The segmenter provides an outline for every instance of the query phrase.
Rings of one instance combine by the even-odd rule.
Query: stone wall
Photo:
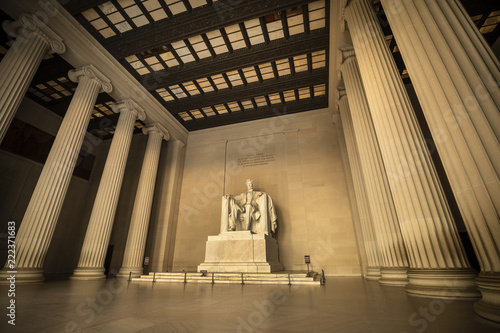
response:
[[[205,243],[209,235],[218,235],[220,227],[221,199],[222,194],[238,194],[246,190],[245,181],[249,177],[255,180],[254,189],[268,193],[273,199],[278,215],[278,226],[277,237],[281,261],[286,270],[305,270],[304,255],[311,255],[312,269],[334,275],[357,275],[361,273],[358,251],[339,145],[335,126],[332,122],[332,113],[326,109],[294,114],[216,128],[191,132],[187,144],[172,271],[194,271],[198,265],[204,261]]]

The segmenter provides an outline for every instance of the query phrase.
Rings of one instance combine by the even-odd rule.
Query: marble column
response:
[[[343,116],[351,128],[352,134],[358,143],[360,171],[365,177],[367,192],[367,199],[372,210],[373,223],[381,256],[381,276],[380,283],[386,285],[396,285],[403,286],[408,283],[407,272],[409,264],[393,200],[379,146],[375,133],[364,91],[352,50],[340,52],[338,58],[344,82],[349,99],[349,107],[341,108],[344,112]]]
[[[475,297],[479,295],[474,285],[475,272],[470,268],[448,205],[410,101],[371,5],[367,0],[351,0],[345,9],[345,16],[350,31],[374,126],[386,170],[391,191],[410,265],[408,273],[409,282],[406,288],[407,292],[421,296],[456,297]]]
[[[43,281],[43,265],[54,231],[69,184],[97,97],[100,91],[111,92],[112,86],[108,79],[92,65],[88,65],[69,72],[69,78],[78,85],[55,139],[29,203],[16,237],[16,266],[17,270],[16,283],[25,282],[38,282]],[[5,268],[1,275],[2,280],[5,273]]]
[[[164,165],[165,171],[157,182],[159,198],[163,204],[157,210],[155,216],[157,222],[154,227],[153,236],[151,240],[151,250],[150,271],[157,272],[165,272],[172,271],[173,258],[175,238],[175,231],[177,227],[181,187],[185,156],[186,151],[185,147],[185,143],[180,140],[169,140],[167,154]]]
[[[149,135],[140,176],[129,229],[126,244],[122,265],[118,277],[128,277],[131,272],[131,277],[138,277],[142,275],[143,269],[142,263],[146,245],[147,235],[150,218],[160,154],[162,141],[170,139],[170,134],[161,124],[154,124],[143,128],[143,134]]]
[[[0,80],[0,143],[1,143],[28,88],[44,56],[51,53],[64,53],[66,49],[65,45],[60,37],[47,27],[34,16],[29,14],[21,14],[17,21],[4,21],[3,27],[7,34],[16,39],[0,63],[0,73],[2,73]]]
[[[367,199],[365,181],[361,170],[358,152],[358,145],[352,133],[352,128],[350,125],[350,120],[346,118],[349,116],[349,107],[346,95],[344,89],[338,89],[338,107],[340,114],[343,134],[345,139],[349,160],[349,164],[351,169],[355,195],[360,217],[360,221],[364,244],[368,262],[366,279],[371,280],[379,280],[381,276],[380,261],[377,240],[373,226],[373,219],[369,203]],[[404,274],[407,272],[405,268]],[[406,281],[406,274],[404,278]]]
[[[383,0],[384,8],[429,126],[465,223],[481,267],[481,272],[476,281],[484,298],[474,306],[479,315],[500,322],[500,183],[499,179],[500,165],[500,87],[500,64],[460,3],[455,0],[413,1]]]
[[[115,113],[120,113],[119,119],[112,140],[94,203],[86,233],[78,265],[71,278],[76,279],[90,280],[95,279],[104,279],[104,262],[110,238],[118,201],[124,173],[135,124],[138,118],[145,121],[146,116],[143,110],[133,100],[129,99],[124,101],[114,103],[112,108]]]

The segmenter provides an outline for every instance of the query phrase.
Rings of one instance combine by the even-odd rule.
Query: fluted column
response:
[[[160,152],[163,139],[169,140],[170,136],[168,131],[163,127],[159,123],[143,128],[143,133],[149,136],[145,153],[131,219],[124,255],[122,266],[118,275],[120,277],[128,277],[131,272],[131,277],[139,277],[143,272],[142,262],[146,245],[146,241],[152,206]]]
[[[352,172],[352,177],[355,195],[360,217],[361,228],[368,262],[366,279],[371,280],[379,280],[381,274],[380,265],[380,261],[377,243],[377,239],[374,232],[372,215],[368,201],[367,202],[365,181],[360,168],[357,144],[352,134],[352,128],[350,128],[346,116],[349,106],[345,94],[345,90],[339,88],[338,93],[338,108],[340,112],[342,129],[346,144],[350,167]]]
[[[386,285],[405,286],[408,282],[407,275],[408,261],[401,232],[388,183],[377,140],[375,136],[369,115],[362,120],[365,127],[362,132],[359,126],[360,119],[368,109],[362,110],[363,107],[367,108],[367,104],[363,105],[364,92],[353,90],[352,82],[345,72],[345,68],[341,66],[343,73],[346,90],[349,94],[349,103],[345,97],[339,100],[341,114],[346,127],[346,141],[348,136],[352,137],[352,141],[357,142],[359,172],[365,179],[367,200],[373,216],[372,223],[375,231],[381,258],[381,274],[380,283]],[[340,62],[345,55],[339,54]]]
[[[64,53],[66,48],[60,37],[47,27],[34,16],[26,13],[21,15],[17,21],[5,21],[2,26],[8,34],[16,39],[0,63],[0,143],[2,142],[16,112],[44,56],[48,53]]]
[[[69,72],[69,78],[73,81],[78,82],[77,88],[62,122],[35,188],[19,229],[16,240],[16,265],[17,271],[16,282],[36,282],[43,281],[43,264],[61,209],[85,134],[96,99],[101,89],[109,93],[112,89],[110,82],[98,71],[91,64]]]
[[[411,104],[370,3],[366,0],[351,0],[345,9],[345,14],[351,35],[373,122],[387,174],[392,195],[410,265],[408,274],[409,282],[405,289],[410,293],[426,296],[455,297],[477,297],[478,293],[473,282],[475,275],[468,263],[444,194]]]
[[[145,120],[145,113],[132,99],[119,102],[113,104],[113,111],[120,114],[113,138],[110,147],[90,218],[81,253],[78,265],[71,278],[76,279],[100,279],[105,278],[104,271],[104,262],[109,242],[118,201],[127,159],[135,123],[137,119]]]
[[[500,64],[460,3],[455,0],[414,1],[383,0],[384,8],[429,126],[465,223],[481,267],[481,272],[476,281],[484,298],[474,306],[480,315],[500,322],[500,183],[499,179],[500,165],[500,111]]]

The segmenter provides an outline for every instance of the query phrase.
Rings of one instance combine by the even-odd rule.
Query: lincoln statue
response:
[[[227,195],[223,196],[222,201],[221,232],[249,230],[255,233],[265,234],[269,235],[276,230],[277,226],[276,220],[277,220],[275,209],[271,197],[262,191],[253,191],[253,180],[247,179],[246,183],[247,191],[238,195]]]

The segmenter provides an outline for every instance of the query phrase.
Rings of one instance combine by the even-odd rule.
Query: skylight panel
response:
[[[211,78],[218,89],[223,89],[228,88],[227,82],[225,80],[222,74],[218,74],[218,75],[211,76]]]
[[[194,110],[190,111],[190,112],[195,119],[199,119],[204,118],[203,114],[198,110]]]
[[[181,112],[178,114],[183,120],[184,121],[190,121],[194,119],[186,112]]]
[[[182,61],[182,62],[187,63],[195,61],[195,59],[187,47],[184,41],[180,40],[171,44],[175,51]]]
[[[254,68],[253,67],[249,67],[242,70],[243,73],[247,82],[248,83],[257,82],[258,80],[257,74]]]
[[[255,97],[254,99],[257,105],[257,107],[259,107],[268,106],[267,102],[264,96],[258,96],[260,97]]]
[[[234,50],[235,50],[247,47],[246,46],[243,35],[242,34],[240,28],[238,24],[236,24],[224,28],[233,49]]]
[[[265,42],[260,23],[259,19],[251,19],[253,20],[245,21],[244,23],[251,45],[255,45],[260,44]]]
[[[326,66],[326,51],[324,50],[320,50],[322,51],[317,51],[312,53],[312,68],[314,69],[321,68]]]
[[[315,85],[314,88],[314,96],[321,96],[326,94],[326,88],[325,84],[321,84],[319,85]]]
[[[289,9],[287,11],[287,16],[289,35],[293,35],[305,32],[304,31],[303,16],[301,7],[297,7],[299,8],[295,8]]]
[[[251,100],[243,100],[245,101],[241,101],[241,103],[244,109],[247,110],[252,109],[254,108],[253,104]]]
[[[285,102],[295,101],[295,91],[293,90],[289,90],[284,92],[283,93],[283,94]]]
[[[133,55],[125,58],[128,63],[136,70],[138,74],[142,75],[149,74],[150,72],[145,66],[145,64],[136,57],[138,56]]]
[[[241,111],[241,109],[238,103],[236,102],[230,102],[232,103],[227,103],[228,107],[230,108],[231,112],[234,112]]]
[[[212,85],[210,83],[207,78],[204,78],[196,80],[199,85],[202,89],[204,93],[206,93],[214,91],[214,89]]]
[[[192,8],[195,8],[203,6],[207,4],[206,0],[189,0],[189,2]]]
[[[262,64],[258,65],[258,67],[264,80],[269,79],[275,78],[272,68],[271,63],[264,63],[266,64]]]
[[[210,43],[216,54],[219,54],[228,52],[228,50],[223,38],[222,38],[221,34],[219,30],[213,30],[213,31],[206,33],[207,38],[209,39]]]
[[[229,80],[233,86],[243,85],[243,82],[238,71],[230,71],[232,72],[227,72],[226,75],[227,75]]]
[[[170,91],[178,98],[180,99],[183,98],[188,97],[186,94],[178,84],[176,85],[169,86]]]
[[[161,8],[161,5],[158,0],[147,0],[142,2],[144,6],[150,13]]]
[[[272,105],[273,104],[279,104],[281,103],[281,99],[279,93],[276,93],[268,95],[269,99]]]
[[[282,24],[281,20],[277,20],[272,22],[267,23],[267,27],[268,33],[270,40],[274,40],[279,39],[284,37],[283,27]]]
[[[207,117],[213,116],[217,115],[216,114],[212,108],[213,107],[204,107],[202,108],[203,114],[204,112]]]
[[[176,15],[180,13],[188,11],[187,10],[187,9],[182,1],[178,0],[165,0],[165,2],[172,13],[174,15]]]
[[[191,44],[191,45],[196,52],[197,56],[201,59],[206,58],[211,56],[211,55],[206,44],[203,39],[199,34],[198,36],[192,37],[188,39]]]
[[[192,81],[190,82],[181,83],[184,88],[189,94],[191,96],[197,95],[201,93],[194,83]]]
[[[306,71],[308,70],[308,66],[307,55],[300,55],[298,56],[294,56],[293,59],[295,71],[296,73]]]
[[[320,0],[320,1],[313,2],[308,4],[310,30],[313,30],[325,27],[325,2],[324,0]]]
[[[179,65],[178,61],[172,53],[173,52],[168,51],[167,52],[161,53],[160,56],[169,67],[174,67]]]
[[[223,104],[219,104],[219,105],[214,106],[217,112],[217,113],[221,114],[225,114],[229,112],[228,111],[224,105]]]
[[[159,59],[155,56],[151,56],[144,59],[149,66],[150,66],[152,70],[157,71],[165,69],[163,65],[160,63]]]
[[[308,87],[303,87],[305,88],[300,88],[298,91],[299,99],[303,99],[310,98],[310,88]]]
[[[119,1],[120,4],[126,13],[131,19],[139,16],[144,14],[143,13],[142,10],[136,5],[134,1],[131,1],[131,5],[130,3],[127,7]]]
[[[276,61],[276,66],[280,77],[283,76],[288,75],[291,73],[288,59],[282,59]]]
[[[170,95],[170,93],[164,88],[159,88],[161,89],[156,89],[156,91],[160,96],[161,97],[167,102],[174,100],[174,97]]]

